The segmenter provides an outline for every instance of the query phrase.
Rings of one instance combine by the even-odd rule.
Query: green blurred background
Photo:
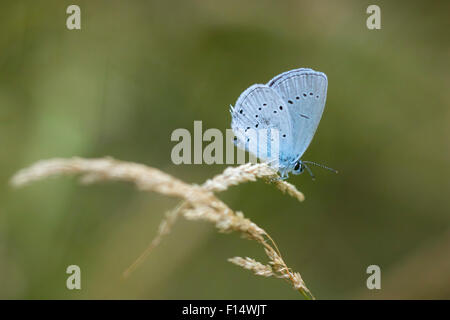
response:
[[[187,182],[200,183],[223,170],[225,165],[173,165],[170,160],[172,131],[177,128],[193,129],[193,120],[203,120],[203,128],[230,128],[229,104],[234,104],[240,93],[253,83],[264,83],[277,74],[297,67],[309,67],[327,73],[329,81],[327,104],[319,129],[304,159],[318,161],[341,171],[338,175],[315,168],[317,180],[312,182],[307,174],[288,179],[306,194],[306,201],[302,204],[261,182],[234,187],[219,196],[233,209],[239,210],[269,232],[276,241],[288,265],[300,273],[317,298],[362,299],[383,298],[450,298],[450,147],[449,2],[389,1],[134,1],[101,0],[93,1],[34,1],[2,0],[0,26],[0,298],[137,299],[299,299],[303,298],[282,280],[258,277],[225,261],[231,256],[247,256],[266,261],[261,247],[236,235],[221,235],[209,223],[178,221],[173,230],[128,280],[122,280],[121,274],[153,238],[163,214],[178,202],[160,195],[139,193],[129,185],[117,183],[81,186],[74,179],[60,178],[39,182],[15,191],[7,183],[15,171],[40,159],[72,156],[95,157],[109,156],[154,166]],[[82,290],[66,290],[66,267],[72,263],[81,266]],[[81,7],[82,30],[66,30],[66,6],[75,3]],[[368,291],[366,268],[373,263],[382,267],[382,290]],[[382,30],[366,29],[366,6],[377,3],[381,8]]]

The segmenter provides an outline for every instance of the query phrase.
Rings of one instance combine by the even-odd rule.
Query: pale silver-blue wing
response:
[[[258,153],[257,147],[251,143],[252,136],[247,133],[253,130],[274,129],[278,131],[279,141],[279,152],[278,156],[286,153],[294,141],[290,116],[286,103],[275,90],[264,84],[255,84],[244,91],[237,100],[235,106],[231,108],[232,120],[231,126],[237,138],[236,142],[237,146],[257,156],[264,161],[270,161],[277,160],[283,166],[283,159],[274,159],[273,153],[267,157]],[[257,143],[268,143],[264,138]],[[259,135],[259,137],[264,137],[264,135]]]
[[[290,155],[294,160],[300,159],[310,144],[316,131],[322,116],[325,106],[327,90],[327,77],[324,73],[315,71],[311,69],[302,68],[285,72],[275,77],[269,81],[267,85],[277,91],[281,98],[285,101],[288,108],[292,124],[292,128],[294,139],[293,148]]]

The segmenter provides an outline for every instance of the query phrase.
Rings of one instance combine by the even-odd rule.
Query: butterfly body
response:
[[[270,164],[276,163],[275,167],[279,171],[282,178],[287,178],[289,173],[299,174],[303,172],[305,168],[310,171],[301,158],[311,142],[322,116],[325,106],[327,90],[327,78],[324,73],[305,68],[285,72],[275,77],[266,84],[256,84],[251,86],[240,95],[234,107],[231,107],[232,121],[231,126],[236,136],[236,145],[258,156],[261,160]],[[275,140],[278,144],[278,152],[270,152],[270,143],[266,154],[261,154],[261,145]],[[256,144],[250,142],[256,138],[249,133],[253,130],[259,131],[263,129],[277,134],[274,139],[270,134],[259,135]]]

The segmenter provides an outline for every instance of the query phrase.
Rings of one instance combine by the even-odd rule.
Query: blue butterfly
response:
[[[301,68],[285,72],[275,77],[266,84],[256,84],[251,86],[242,93],[234,106],[230,110],[232,117],[231,127],[235,135],[235,142],[237,146],[257,156],[264,161],[275,167],[280,173],[282,179],[288,178],[289,173],[300,174],[306,169],[314,179],[312,172],[307,165],[312,164],[337,172],[335,170],[313,162],[300,160],[311,142],[322,116],[325,106],[328,80],[326,74],[307,68]],[[269,139],[274,142],[274,136],[265,134],[256,136],[252,133],[266,129],[264,132],[277,132],[278,150],[270,149]],[[261,152],[263,143],[269,145],[264,149],[267,153]],[[256,139],[256,143],[251,142]]]

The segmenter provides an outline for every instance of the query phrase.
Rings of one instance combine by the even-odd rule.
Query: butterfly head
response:
[[[315,180],[315,177],[312,171],[308,165],[313,165],[329,170],[333,172],[338,173],[338,171],[329,167],[310,161],[306,161],[298,160],[294,162],[294,166],[292,172],[297,175],[300,174],[306,169],[310,175],[313,180]]]
[[[292,171],[293,174],[298,175],[304,172],[305,168],[305,165],[301,162],[303,161],[297,160],[299,161],[296,161]]]

